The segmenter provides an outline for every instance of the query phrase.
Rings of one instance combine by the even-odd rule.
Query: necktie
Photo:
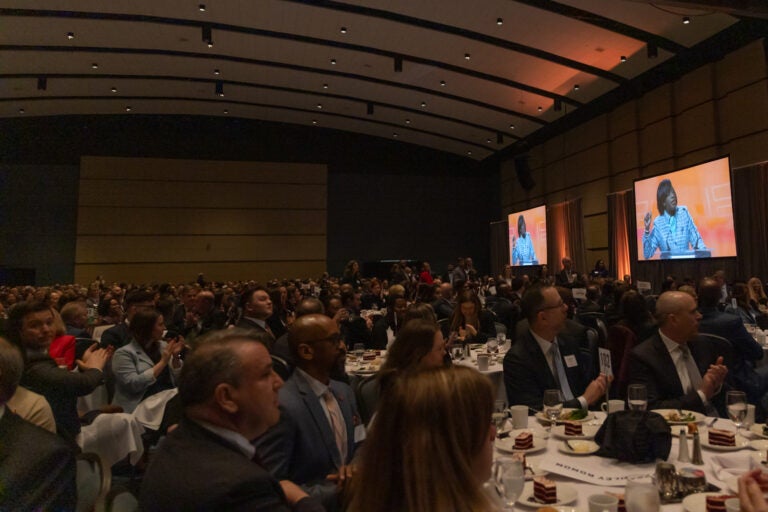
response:
[[[683,390],[687,392],[698,390],[702,381],[700,372],[687,346],[680,346],[680,350],[682,354],[682,361],[689,379],[687,388]]]
[[[554,364],[556,370],[555,377],[566,401],[573,399],[574,396],[570,388],[563,364],[556,339],[551,346],[551,351]]]
[[[267,334],[268,334],[274,339],[275,337],[273,333],[268,324],[265,323],[265,330]]]
[[[322,395],[328,410],[336,445],[340,455],[342,466],[345,462],[347,457],[347,433],[343,418],[339,405],[337,401],[329,389]]]

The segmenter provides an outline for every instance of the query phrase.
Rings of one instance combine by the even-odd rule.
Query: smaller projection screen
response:
[[[666,259],[683,259],[721,257],[736,257],[736,247],[732,203],[729,157],[725,157],[669,173],[635,181],[634,185],[638,256],[639,261]]]
[[[512,266],[547,265],[547,240],[546,217],[546,207],[543,205],[535,208],[510,214],[508,218],[510,251],[510,261]]]

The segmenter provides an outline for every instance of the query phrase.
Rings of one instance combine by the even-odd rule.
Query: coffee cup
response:
[[[617,512],[618,508],[618,498],[614,496],[606,494],[595,494],[588,497],[589,508],[589,512],[602,512],[606,511],[611,512]]]
[[[515,429],[523,429],[528,427],[528,407],[524,405],[515,405],[509,408],[510,411],[514,430]]]
[[[489,367],[490,355],[488,354],[478,354],[477,357],[477,362],[478,370],[481,371],[487,371]]]
[[[612,399],[607,402],[601,403],[601,408],[603,412],[607,412],[609,414],[614,412],[621,411],[625,409],[625,404],[623,400]]]

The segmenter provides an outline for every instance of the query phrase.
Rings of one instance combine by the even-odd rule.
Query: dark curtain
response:
[[[508,230],[508,221],[497,221],[490,224],[490,258],[491,276],[496,276],[503,273],[504,266],[510,263],[509,235]]]
[[[633,248],[636,248],[636,242],[631,235],[632,229],[631,222],[633,207],[633,193],[631,189],[614,193],[608,195],[608,232],[610,240],[609,245],[609,260],[607,264],[609,268],[609,274],[621,280],[624,275],[632,275]]]
[[[547,248],[549,273],[552,276],[561,270],[561,259],[566,256],[570,257],[573,263],[573,268],[580,273],[587,273],[592,270],[587,264],[584,240],[583,218],[581,197],[573,200],[553,205],[547,212],[548,250]]]
[[[760,277],[764,283],[768,275],[768,204],[766,200],[766,191],[768,187],[768,161],[757,164],[739,168],[733,170],[734,219],[737,239],[738,266],[739,272],[728,277],[746,280],[753,276]]]

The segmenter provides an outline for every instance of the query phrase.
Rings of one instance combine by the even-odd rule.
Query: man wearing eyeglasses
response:
[[[585,409],[599,402],[604,395],[609,381],[603,373],[590,382],[588,374],[589,363],[582,358],[576,342],[562,333],[567,317],[567,306],[562,300],[556,288],[552,286],[535,286],[527,291],[521,302],[522,315],[527,319],[529,328],[519,336],[504,358],[504,377],[508,401],[511,405],[522,404],[538,410],[542,408],[544,391],[550,389],[560,389],[564,399],[564,407]]]
[[[351,475],[350,463],[354,454],[356,442],[362,440],[364,430],[355,428],[360,425],[353,391],[348,385],[330,378],[331,373],[346,360],[346,348],[336,322],[324,315],[310,314],[296,319],[288,334],[288,343],[297,368],[279,392],[281,415],[280,422],[255,442],[258,457],[278,480],[288,479],[297,483],[312,496],[320,500],[328,511],[339,510],[341,494]]]

